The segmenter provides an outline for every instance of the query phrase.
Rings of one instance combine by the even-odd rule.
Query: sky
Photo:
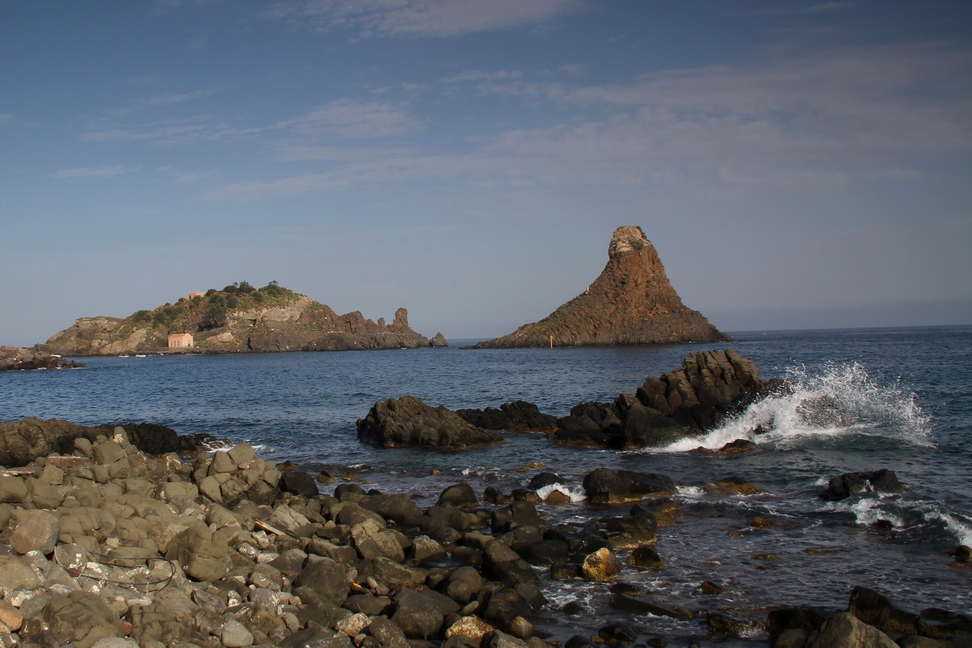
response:
[[[33,345],[89,315],[123,316],[241,280],[259,286],[273,281],[344,312],[391,320],[397,307],[406,307],[413,330],[454,339],[495,337],[545,316],[586,288],[603,269],[614,228],[637,224],[653,243],[681,300],[724,331],[972,324],[972,2],[962,1],[563,0],[36,0],[0,4],[0,344]]]

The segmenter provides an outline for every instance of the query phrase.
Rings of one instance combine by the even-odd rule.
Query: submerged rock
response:
[[[846,473],[831,479],[828,488],[818,496],[827,501],[837,501],[845,499],[853,495],[872,491],[890,493],[900,493],[905,491],[892,470],[882,469],[877,471],[867,472]]]

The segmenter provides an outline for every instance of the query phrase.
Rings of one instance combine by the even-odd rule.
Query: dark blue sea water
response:
[[[289,460],[339,476],[349,472],[387,492],[411,492],[421,505],[433,502],[443,487],[465,478],[480,492],[488,484],[508,491],[544,469],[575,482],[564,487],[579,501],[559,507],[542,507],[552,521],[579,521],[612,513],[586,507],[579,484],[584,474],[599,466],[665,473],[680,483],[678,523],[661,530],[657,550],[669,565],[663,572],[626,572],[625,578],[653,592],[657,602],[699,611],[719,610],[760,620],[769,606],[807,604],[843,609],[853,585],[869,585],[914,611],[933,606],[967,614],[972,608],[972,570],[953,567],[948,552],[972,539],[972,326],[734,333],[735,344],[650,347],[507,350],[462,350],[460,341],[445,349],[256,355],[84,359],[87,369],[0,374],[0,419],[59,418],[85,425],[142,420],[169,426],[181,433],[202,432],[254,444],[269,460]],[[355,424],[376,401],[408,394],[452,408],[496,406],[519,398],[536,403],[542,411],[561,416],[579,401],[612,400],[621,392],[633,393],[646,377],[675,369],[690,351],[730,346],[756,363],[763,377],[787,378],[795,387],[793,395],[757,403],[736,420],[707,436],[657,452],[590,451],[555,447],[543,434],[510,435],[505,446],[450,454],[414,449],[377,450],[357,442]],[[546,582],[551,604],[542,624],[562,639],[591,625],[592,616],[569,617],[555,612],[567,600],[580,600],[598,620],[610,619],[603,587]],[[845,472],[893,469],[907,492],[828,504],[817,497],[830,478]],[[800,403],[823,395],[838,399],[854,416],[841,425],[814,425],[799,417]],[[687,451],[702,445],[714,449],[771,420],[775,430],[755,438],[758,448],[746,454],[713,457]],[[705,633],[702,621],[678,622],[648,616],[642,629],[680,641]],[[704,494],[702,484],[738,474],[764,490],[764,495],[723,497]],[[696,589],[702,580],[717,581],[728,589],[722,596],[701,596]],[[771,521],[769,529],[747,528],[747,520],[758,515]],[[722,645],[761,645],[758,633],[752,639]]]

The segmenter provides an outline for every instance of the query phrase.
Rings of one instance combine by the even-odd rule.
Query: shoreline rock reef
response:
[[[329,351],[442,347],[449,345],[440,332],[430,339],[412,330],[409,325],[407,309],[399,308],[388,325],[382,317],[377,322],[364,318],[359,310],[340,316],[329,307],[274,283],[258,289],[244,281],[204,293],[196,293],[150,311],[141,310],[125,318],[99,316],[78,318],[73,326],[57,333],[36,349],[50,353],[74,357],[159,353],[265,353],[299,351]],[[169,334],[191,334],[195,341],[193,347],[168,347]]]
[[[568,416],[559,418],[540,412],[536,405],[522,401],[503,404],[498,408],[449,410],[443,406],[433,407],[412,396],[375,403],[365,418],[357,420],[358,438],[365,443],[381,447],[399,447],[416,446],[452,450],[505,443],[505,439],[495,431],[541,431],[551,436],[555,443],[578,448],[657,448],[690,438],[697,438],[718,427],[727,419],[758,399],[788,390],[788,386],[781,380],[761,380],[754,362],[729,349],[690,353],[682,362],[682,367],[657,377],[649,376],[633,395],[625,393],[610,403],[592,402],[575,404]],[[749,439],[740,439],[724,452],[738,452],[755,446]],[[751,430],[755,435],[766,430]]]
[[[670,283],[657,252],[639,226],[623,226],[614,232],[608,248],[609,259],[603,271],[585,292],[559,307],[542,321],[523,325],[508,335],[477,343],[473,348],[510,348],[533,347],[666,344],[696,342],[732,341],[731,337],[719,331],[700,313],[686,307]]]
[[[59,369],[84,368],[83,364],[52,354],[34,349],[7,345],[2,345],[0,349],[0,371],[34,370],[39,369]]]
[[[640,630],[641,624],[590,622],[590,634],[555,640],[533,625],[549,602],[542,589],[545,577],[611,593],[610,607],[637,620],[645,615],[704,621],[705,635],[682,638],[689,643],[760,637],[776,647],[882,646],[956,648],[972,642],[972,618],[943,610],[906,611],[872,589],[854,588],[847,611],[794,606],[772,609],[763,621],[706,608],[701,595],[697,606],[677,607],[625,581],[625,571],[661,569],[665,562],[656,549],[659,527],[677,523],[677,505],[668,498],[679,487],[667,476],[596,468],[583,479],[590,519],[583,523],[551,523],[539,507],[541,486],[559,481],[553,473],[536,473],[527,488],[505,493],[489,487],[480,496],[464,481],[443,489],[433,505],[421,509],[409,495],[366,491],[357,483],[342,483],[325,495],[311,475],[263,460],[245,443],[226,450],[151,453],[185,446],[171,429],[145,424],[89,428],[60,421],[30,420],[0,423],[0,641],[5,646],[101,648],[245,648],[249,646],[348,648],[549,648],[589,648],[597,643],[665,645],[663,638]],[[745,484],[733,478],[712,485],[746,494]],[[835,481],[849,484],[858,477],[844,474]],[[558,502],[554,490],[544,503],[555,507]]]

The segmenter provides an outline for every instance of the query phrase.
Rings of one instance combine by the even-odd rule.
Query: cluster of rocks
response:
[[[84,365],[40,350],[8,345],[1,345],[0,350],[0,371],[46,369],[77,368],[83,368]]]
[[[586,590],[604,588],[612,608],[633,617],[647,614],[685,621],[705,615],[712,638],[752,631],[752,623],[737,622],[719,611],[687,610],[621,580],[622,570],[659,570],[666,564],[656,550],[658,528],[675,522],[677,485],[665,475],[597,468],[582,479],[586,501],[606,514],[577,524],[550,524],[538,509],[543,491],[548,505],[569,501],[561,490],[547,488],[566,482],[554,473],[541,472],[510,494],[488,486],[480,498],[466,482],[443,489],[435,503],[423,509],[408,495],[366,491],[356,483],[342,483],[325,495],[308,473],[281,469],[257,456],[249,445],[182,458],[174,452],[153,456],[135,444],[172,447],[166,428],[91,428],[37,419],[2,425],[5,470],[0,478],[0,642],[4,646],[127,648],[284,646],[288,648],[549,648],[532,622],[547,601],[541,588],[542,578],[587,581]],[[838,646],[834,633],[875,636],[859,624],[929,639],[972,637],[970,619],[936,610],[910,616],[877,598],[855,594],[850,611],[858,622],[830,612],[803,609],[774,611],[763,625],[778,646]],[[622,622],[598,628],[596,636],[571,636],[565,648],[589,648],[595,643],[634,643],[642,634]],[[707,493],[753,494],[761,490],[736,476],[704,485]],[[720,585],[706,582],[701,594],[719,593]],[[583,610],[577,601],[563,607],[567,615]],[[900,646],[939,646],[912,642]]]
[[[546,525],[537,510],[537,487],[560,480],[553,474],[536,475],[529,489],[506,494],[487,488],[483,503],[464,482],[444,490],[435,504],[422,511],[409,496],[367,492],[352,482],[338,485],[332,495],[321,494],[310,474],[284,471],[256,456],[248,444],[182,461],[175,452],[154,457],[137,448],[125,427],[93,428],[36,420],[5,425],[6,468],[0,480],[0,640],[6,645],[76,646],[80,648],[141,645],[146,648],[192,644],[206,648],[239,648],[255,645],[403,648],[429,646],[511,648],[544,648],[529,618],[545,604],[538,567],[549,567],[556,577],[608,582],[621,570],[618,552],[632,550],[632,566],[658,559],[650,549],[659,520],[671,517],[670,504],[639,505],[626,516],[602,519],[581,528]],[[591,501],[639,501],[673,492],[672,480],[600,470],[584,481]],[[40,433],[46,429],[79,432],[65,449],[66,434]],[[15,441],[41,437],[32,450]],[[637,597],[628,596],[617,605],[639,605]]]
[[[787,388],[781,380],[761,380],[754,362],[729,349],[693,352],[684,359],[681,368],[656,377],[648,377],[634,395],[622,394],[612,403],[591,402],[575,405],[568,416],[557,418],[540,412],[536,405],[522,401],[507,403],[498,408],[449,410],[442,406],[434,408],[411,396],[376,403],[365,417],[357,422],[359,439],[366,443],[386,447],[417,445],[449,449],[503,443],[505,438],[493,431],[542,431],[553,435],[555,442],[572,447],[597,448],[630,448],[661,447],[718,427],[727,417],[739,412],[756,400]],[[744,447],[732,447],[726,451],[741,451]]]
[[[972,620],[967,616],[933,608],[914,613],[901,608],[882,595],[866,587],[857,587],[852,590],[847,611],[839,612],[813,607],[780,608],[768,613],[766,629],[774,648],[829,648],[858,646],[872,648],[956,648],[972,645]]]

